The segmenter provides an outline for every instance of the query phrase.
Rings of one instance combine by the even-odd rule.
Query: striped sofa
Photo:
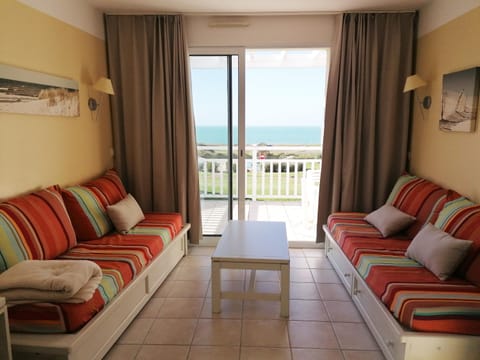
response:
[[[102,268],[103,277],[92,298],[84,303],[30,303],[8,307],[8,316],[15,358],[101,359],[186,252],[188,224],[184,224],[181,215],[176,213],[145,213],[145,218],[124,235],[116,232],[107,212],[107,206],[115,204],[126,197],[127,193],[115,170],[109,170],[103,176],[84,184],[63,189],[57,186],[45,189],[0,203],[0,273],[22,260],[73,259],[91,260]]]
[[[375,336],[387,359],[480,359],[480,206],[452,191],[444,189],[428,180],[406,174],[398,179],[387,201],[391,205],[405,213],[415,217],[415,221],[401,232],[385,237],[377,228],[366,221],[364,213],[332,213],[324,227],[326,235],[326,252],[331,262]],[[422,228],[427,222],[458,239],[469,240],[473,242],[463,260],[452,275],[446,280],[441,280],[425,267],[405,254],[412,241]]]

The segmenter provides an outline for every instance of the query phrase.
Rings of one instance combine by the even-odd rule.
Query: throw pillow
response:
[[[424,266],[437,276],[441,280],[445,280],[454,272],[465,256],[473,241],[457,239],[444,232],[429,223],[424,226],[413,240],[407,249],[405,255],[418,262]]]
[[[136,225],[141,221],[145,219],[143,212],[139,205],[135,199],[130,193],[125,198],[114,205],[107,206],[107,212],[110,218],[118,232],[123,233],[127,233],[130,229]]]
[[[414,217],[399,210],[392,205],[386,204],[366,216],[365,220],[374,226],[382,233],[383,237],[387,237],[394,234],[399,232],[404,229],[415,221],[415,217]]]

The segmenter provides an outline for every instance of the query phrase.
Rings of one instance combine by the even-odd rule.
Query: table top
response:
[[[229,221],[225,230],[212,256],[212,261],[231,261],[258,262],[289,263],[289,257],[288,244],[286,232],[286,226],[284,222],[259,221]]]

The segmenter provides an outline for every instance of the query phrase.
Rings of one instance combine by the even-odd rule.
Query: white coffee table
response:
[[[289,317],[289,298],[290,262],[285,222],[237,221],[230,221],[227,226],[211,258],[212,264],[212,313],[220,313],[220,302],[222,298],[237,299],[279,300],[281,304],[280,316]],[[243,292],[221,291],[221,269],[251,269],[249,287]],[[280,283],[281,289],[279,294],[271,293],[261,293],[255,291],[255,270],[275,270],[281,272],[281,279]]]

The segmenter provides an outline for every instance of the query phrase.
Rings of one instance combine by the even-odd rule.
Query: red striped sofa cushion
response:
[[[465,276],[467,280],[480,285],[480,271],[474,271],[480,267],[478,258],[480,257],[480,205],[472,202],[464,197],[460,197],[446,203],[444,208],[439,215],[437,220],[435,226],[459,239],[472,240],[473,243],[466,257],[456,272],[459,276]]]
[[[14,198],[0,204],[0,272],[23,260],[32,259],[53,259],[65,252],[76,244],[75,233],[60,194],[55,188],[51,187],[31,194]]]
[[[123,199],[127,194],[122,182],[115,170],[108,170],[103,176],[78,186],[69,187],[62,190],[62,194],[76,233],[78,240],[84,241],[100,238],[113,230],[113,225],[107,213],[106,209],[108,205],[112,205]]]

